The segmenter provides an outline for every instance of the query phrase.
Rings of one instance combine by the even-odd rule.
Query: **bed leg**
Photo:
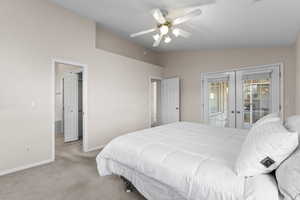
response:
[[[133,192],[135,188],[134,187],[130,181],[129,181],[125,178],[121,176],[121,178],[123,181],[125,185],[125,192],[128,193],[129,193]]]

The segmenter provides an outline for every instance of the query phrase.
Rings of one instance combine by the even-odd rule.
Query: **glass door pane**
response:
[[[235,128],[235,76],[234,72],[227,72],[225,73],[204,73],[202,78],[203,80],[203,91],[204,89],[203,98],[203,113],[204,121],[209,124],[213,126],[222,127],[230,127]]]
[[[250,128],[252,125],[254,123],[266,115],[271,113],[272,108],[271,105],[272,104],[271,99],[271,80],[268,78],[264,79],[252,80],[244,80],[243,83],[243,101],[244,107],[243,114],[244,112],[243,127],[246,128]]]
[[[229,122],[228,109],[229,111],[228,102],[228,80],[224,81],[216,82],[211,82],[208,84],[209,98],[208,102],[209,118],[209,124],[220,127],[227,127],[229,126]]]

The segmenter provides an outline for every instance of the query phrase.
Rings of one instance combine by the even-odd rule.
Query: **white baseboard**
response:
[[[15,168],[2,171],[0,171],[0,176],[2,176],[16,172],[31,168],[46,164],[50,163],[54,161],[53,159],[48,159],[50,160],[47,160],[31,164],[19,167],[17,167]]]
[[[52,158],[51,159],[35,163],[19,167],[18,167],[11,169],[0,171],[0,176],[2,176],[13,173],[27,169],[35,167],[46,164],[53,162],[56,159]],[[102,149],[107,145],[100,145],[102,146],[98,146],[85,150],[85,152],[89,152]]]
[[[86,149],[85,152],[89,152],[102,149],[107,145],[100,145],[102,146],[98,146],[91,148]]]

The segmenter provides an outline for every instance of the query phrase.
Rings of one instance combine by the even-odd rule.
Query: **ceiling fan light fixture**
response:
[[[172,32],[177,38],[180,34],[180,30],[176,28],[175,29],[174,28]]]
[[[163,10],[159,8],[153,9],[151,12],[152,17],[154,18],[156,22],[156,26],[154,28],[138,32],[130,35],[130,37],[135,37],[151,33],[153,33],[152,37],[153,37],[154,40],[153,47],[158,47],[162,43],[160,42],[169,43],[172,41],[172,38],[179,37],[188,38],[191,34],[188,32],[180,28],[176,28],[174,27],[180,24],[185,23],[197,17],[202,13],[199,7],[207,4],[211,4],[216,2],[216,0],[204,0],[200,5],[185,9],[181,9],[177,12],[173,10],[173,14],[167,10]],[[183,15],[179,17],[179,14],[183,11],[184,11]],[[251,0],[254,1],[262,1],[260,0]]]
[[[166,36],[164,42],[166,43],[170,43],[172,40],[173,39],[169,36]]]
[[[168,34],[169,30],[169,27],[165,25],[163,25],[159,28],[162,35],[164,35]]]

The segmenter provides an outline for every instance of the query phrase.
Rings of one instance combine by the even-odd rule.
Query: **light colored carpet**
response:
[[[97,172],[95,158],[99,151],[84,153],[81,150],[81,143],[77,142],[69,144],[63,144],[62,138],[56,138],[56,161],[50,164],[22,171],[12,174],[0,177],[0,199],[3,200],[145,200],[141,195],[135,192],[129,193],[124,192],[124,185],[118,176],[100,177]]]

